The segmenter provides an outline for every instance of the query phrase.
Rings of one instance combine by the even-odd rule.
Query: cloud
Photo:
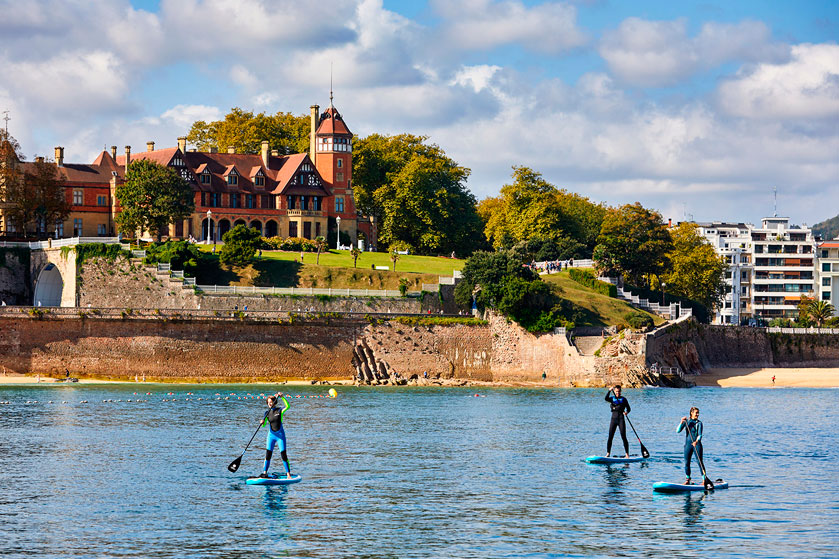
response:
[[[719,87],[718,96],[719,104],[728,114],[754,119],[835,119],[839,116],[839,44],[802,44],[792,47],[791,60],[782,64],[764,63],[745,70],[733,78],[726,81]]]
[[[435,0],[433,4],[434,9],[444,20],[443,35],[448,45],[467,50],[488,50],[501,46],[519,44],[530,50],[542,53],[555,54],[582,46],[587,42],[587,35],[576,26],[576,7],[563,3],[549,2],[528,8],[520,1],[471,0],[458,2],[451,2],[447,0]]]
[[[787,56],[788,50],[784,45],[772,43],[770,30],[762,22],[746,21],[736,24],[705,23],[696,37],[688,37],[686,20],[682,19],[671,21],[650,21],[632,17],[623,21],[617,29],[605,33],[599,47],[599,52],[606,62],[611,72],[623,82],[640,87],[656,87],[672,85],[696,73],[708,70],[730,61],[777,61]]]

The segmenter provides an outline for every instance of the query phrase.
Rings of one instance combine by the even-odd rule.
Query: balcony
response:
[[[323,217],[323,211],[315,210],[287,209],[286,212],[289,217]]]

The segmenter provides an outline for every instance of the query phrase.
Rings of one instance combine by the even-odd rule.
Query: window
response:
[[[292,196],[287,196],[287,209],[295,209],[296,207],[295,203],[296,199],[296,197]]]
[[[254,202],[254,196],[248,193],[245,197],[245,207],[248,208],[253,208],[255,207]]]
[[[175,166],[180,167],[184,166],[184,162],[182,158],[180,157],[174,157],[172,161],[172,166]]]
[[[98,196],[97,197],[97,205],[100,206],[106,206],[107,204],[106,200],[106,196],[100,196],[102,195]]]
[[[824,249],[822,249],[821,254],[821,258],[828,258],[828,250]]]
[[[261,198],[261,206],[259,207],[266,209],[270,209],[274,208],[273,201],[273,197],[270,195],[263,195],[259,198]]]
[[[7,220],[6,229],[6,231],[10,233],[15,232],[16,232],[16,228],[15,224],[11,221]]]
[[[830,292],[828,291],[824,291],[826,292],[822,292],[822,300],[825,301],[829,301],[830,299]]]
[[[344,180],[344,173],[342,172],[337,172],[336,177],[337,182],[343,182]]]
[[[215,193],[210,193],[210,197],[209,204],[210,207],[219,207],[221,204],[221,193],[217,193],[213,192]]]
[[[831,284],[831,278],[829,277],[824,277],[826,278],[822,278],[822,286],[830,286]]]
[[[338,158],[336,164],[337,168],[339,168],[339,169],[343,167],[343,160],[340,158]]]
[[[312,209],[315,211],[320,211],[321,209],[321,201],[319,197],[315,196],[313,197],[312,198]]]
[[[210,184],[211,182],[211,176],[209,172],[205,171],[203,172],[202,172],[200,176],[200,180],[201,184]]]
[[[231,193],[230,196],[230,207],[233,208],[239,208],[241,207],[240,200],[240,195],[237,193]]]
[[[77,205],[78,206],[83,205],[83,191],[81,190],[73,190],[73,205]]]
[[[305,176],[301,174],[300,176],[299,174],[299,183],[300,185],[304,185],[305,183]]]
[[[301,206],[301,210],[307,210],[309,209],[308,204],[308,197],[304,196],[300,197]]]
[[[831,263],[823,263],[822,266],[822,272],[829,272],[831,271],[830,264]]]
[[[342,197],[336,197],[335,200],[335,209],[336,213],[343,213],[344,211],[344,198]]]
[[[106,233],[106,228],[105,224],[98,224],[97,227],[97,232],[98,236],[104,236],[108,233]]]
[[[237,185],[238,183],[238,176],[235,172],[231,172],[227,177],[227,181],[228,185]]]
[[[73,223],[73,235],[74,237],[78,237],[82,235],[82,227],[83,223],[81,218],[74,218]]]
[[[264,186],[265,182],[265,180],[263,176],[259,176],[254,177],[254,185],[257,186]]]
[[[62,238],[64,235],[64,225],[62,221],[58,221],[55,225],[56,238]]]

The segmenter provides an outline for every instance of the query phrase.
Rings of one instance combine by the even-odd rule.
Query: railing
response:
[[[185,271],[182,270],[178,271],[170,271],[170,277],[174,278],[183,279],[184,279],[184,272]]]
[[[552,273],[560,271],[567,268],[594,268],[594,261],[590,259],[581,259],[579,260],[566,260],[546,261],[534,262],[529,265],[541,273]]]
[[[345,296],[368,297],[402,297],[400,290],[373,290],[369,289],[331,288],[270,287],[240,286],[194,285],[195,288],[206,294],[231,295],[282,295],[305,296]],[[420,291],[407,291],[406,297],[420,297]]]
[[[183,280],[183,285],[186,286],[194,287],[196,284],[196,279],[194,278],[186,278],[186,276]]]
[[[766,332],[773,333],[798,334],[820,334],[839,335],[839,329],[835,328],[818,328],[814,327],[806,328],[768,327]]]
[[[157,271],[160,272],[170,272],[171,270],[171,264],[169,263],[158,263],[157,266]]]
[[[121,240],[117,237],[71,237],[73,238],[51,239],[44,241],[22,242],[16,242],[0,241],[0,247],[24,247],[33,250],[52,248],[56,248],[66,246],[74,246],[80,244],[94,243],[109,244],[119,244]]]
[[[137,250],[135,249],[130,252],[132,252],[132,256],[136,258],[145,258],[146,256],[146,250]]]
[[[321,217],[323,214],[323,212],[319,210],[311,210],[291,209],[287,209],[287,215],[293,217]]]

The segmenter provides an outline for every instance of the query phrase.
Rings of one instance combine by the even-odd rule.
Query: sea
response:
[[[613,466],[586,464],[585,456],[605,454],[610,412],[605,389],[433,388],[264,385],[182,385],[129,383],[0,385],[0,555],[4,558],[379,558],[716,557],[839,557],[839,497],[834,486],[839,478],[839,391],[826,389],[653,388],[624,390],[631,406],[630,421],[651,456],[646,462]],[[285,425],[291,470],[303,477],[299,484],[276,487],[250,486],[244,481],[262,470],[266,430],[259,425],[266,409],[264,395],[278,391],[289,394]],[[700,408],[707,475],[730,482],[730,489],[670,495],[653,493],[654,481],[683,482],[683,436],[675,428],[693,405]],[[639,454],[639,440],[629,428],[630,454]],[[227,465],[243,455],[239,470],[231,474]],[[270,470],[284,471],[277,454]],[[613,453],[623,452],[616,434]],[[694,479],[703,477],[694,461]]]

